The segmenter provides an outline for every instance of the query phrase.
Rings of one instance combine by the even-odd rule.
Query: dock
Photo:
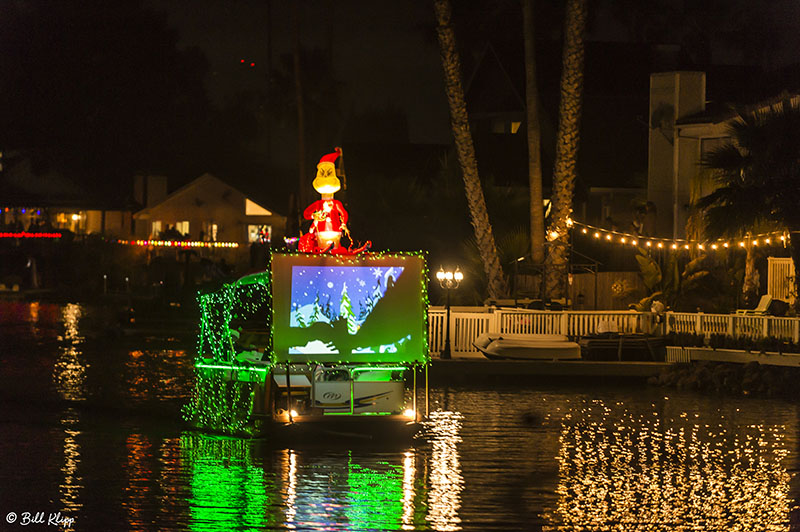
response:
[[[588,380],[600,383],[607,381],[634,380],[646,381],[649,377],[657,376],[672,364],[667,362],[633,361],[588,361],[584,360],[562,361],[536,360],[494,360],[471,358],[455,358],[453,359],[434,359],[429,369],[429,378],[434,382],[467,382],[508,380],[516,383],[527,380],[575,379],[584,382]]]

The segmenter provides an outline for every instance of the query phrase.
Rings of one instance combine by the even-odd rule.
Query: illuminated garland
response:
[[[591,236],[600,241],[616,244],[653,249],[686,250],[720,250],[732,248],[745,248],[751,245],[755,247],[781,245],[785,247],[790,239],[790,233],[785,231],[776,231],[754,235],[743,239],[694,240],[684,239],[673,239],[649,237],[605,229],[576,221],[568,220],[568,227],[576,226],[580,228],[580,233]]]
[[[251,275],[225,285],[216,292],[198,295],[201,318],[196,359],[197,379],[191,403],[183,408],[183,419],[197,427],[233,434],[241,433],[252,434],[256,432],[249,419],[257,384],[264,381],[269,370],[265,367],[251,366],[235,363],[230,329],[232,321],[237,320],[244,322],[255,321],[270,329],[271,305],[268,271]]]
[[[144,247],[166,247],[189,248],[238,248],[239,244],[235,242],[216,242],[194,241],[159,240],[120,240],[116,243],[124,245],[132,245]]]
[[[0,238],[45,238],[54,239],[61,238],[63,234],[55,232],[31,232],[23,231],[21,232],[0,232]]]

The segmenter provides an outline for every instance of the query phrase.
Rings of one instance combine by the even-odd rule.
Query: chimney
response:
[[[151,207],[159,203],[165,199],[167,195],[167,180],[166,176],[145,175],[136,175],[134,178],[134,199],[145,208]]]
[[[685,234],[686,213],[683,205],[688,202],[688,183],[678,183],[677,158],[679,147],[675,124],[676,120],[705,110],[705,72],[681,72],[651,73],[650,81],[649,128],[648,171],[648,200],[656,206],[656,234],[651,236],[679,238]]]

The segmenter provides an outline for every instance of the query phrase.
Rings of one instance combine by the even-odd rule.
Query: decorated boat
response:
[[[428,365],[426,268],[423,256],[417,253],[378,253],[365,251],[368,246],[342,247],[312,225],[309,237],[300,240],[305,251],[273,253],[267,270],[248,275],[213,292],[198,296],[202,315],[196,364],[197,380],[194,396],[185,409],[185,418],[197,428],[232,434],[262,435],[275,438],[328,435],[361,439],[408,436],[418,431],[428,408],[427,369]],[[344,220],[339,224],[327,224],[337,231],[345,231]],[[424,415],[417,403],[418,394],[424,398]],[[324,216],[315,212],[311,215],[318,221]]]

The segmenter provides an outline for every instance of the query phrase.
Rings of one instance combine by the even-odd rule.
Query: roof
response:
[[[150,207],[143,209],[134,214],[136,217],[147,215],[151,210],[172,200],[190,192],[201,185],[205,182],[213,182],[236,191],[247,199],[251,197],[219,178],[209,173],[205,173],[200,176],[170,193],[159,203]],[[283,216],[273,209],[257,201],[249,200],[270,211],[276,216]]]
[[[715,102],[710,102],[706,104],[706,109],[701,112],[686,116],[676,121],[676,125],[715,124],[719,124],[735,118],[741,112],[747,113],[771,107],[787,99],[793,99],[800,98],[800,92],[782,92],[781,94],[747,105],[722,104]]]
[[[0,175],[0,196],[3,206],[32,207],[98,208],[104,203],[96,199],[84,189],[58,172],[48,169],[41,171],[34,166],[30,159],[16,153],[12,153],[4,158],[4,167]]]

